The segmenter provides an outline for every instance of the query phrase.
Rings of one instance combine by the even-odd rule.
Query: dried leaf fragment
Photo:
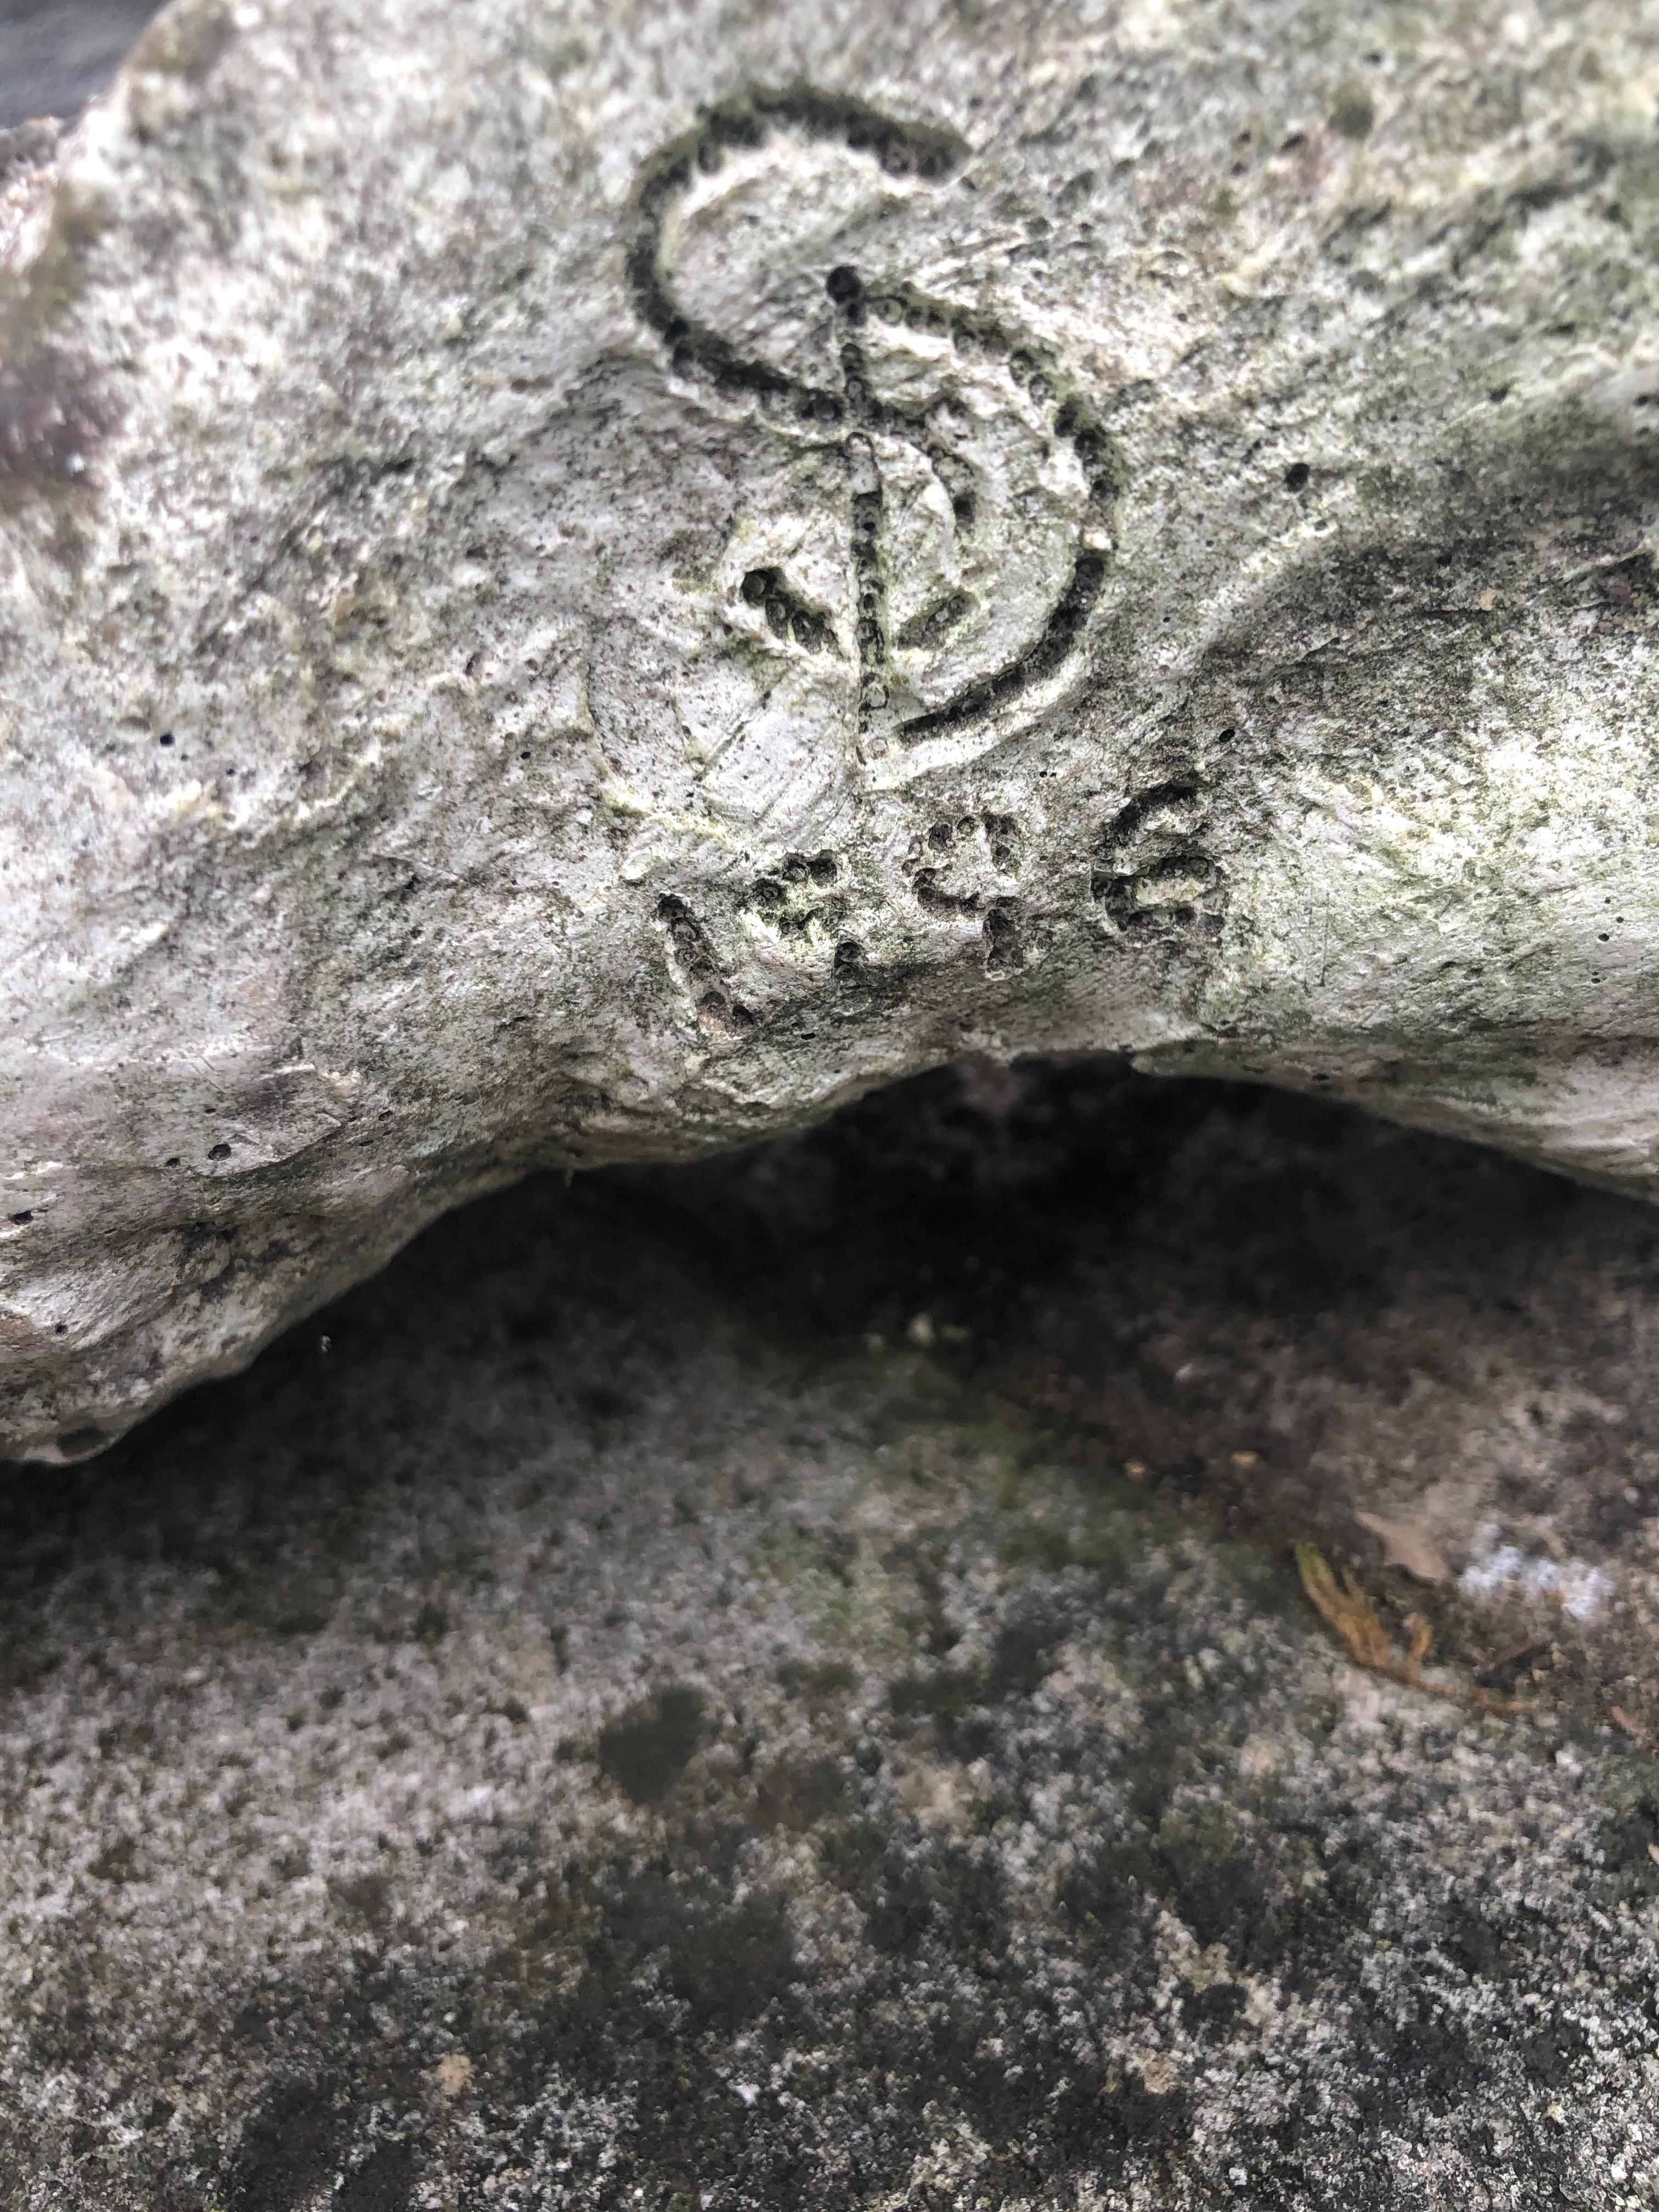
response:
[[[1383,1543],[1385,1565],[1399,1566],[1416,1579],[1431,1584],[1449,1579],[1450,1568],[1426,1522],[1414,1516],[1391,1517],[1357,1510],[1353,1518]]]
[[[1609,1717],[1616,1726],[1634,1742],[1644,1748],[1650,1747],[1648,1737],[1643,1729],[1617,1704],[1609,1706]]]
[[[1340,1584],[1322,1554],[1314,1547],[1297,1542],[1295,1547],[1296,1562],[1304,1590],[1321,1616],[1339,1633],[1357,1663],[1374,1671],[1394,1674],[1397,1664],[1394,1647],[1383,1626],[1351,1571],[1344,1570]]]
[[[1433,1644],[1433,1626],[1423,1615],[1413,1614],[1407,1621],[1412,1640],[1404,1653],[1400,1651],[1352,1571],[1344,1568],[1340,1580],[1316,1547],[1299,1542],[1294,1546],[1296,1563],[1305,1593],[1319,1613],[1340,1636],[1358,1664],[1401,1684],[1455,1703],[1468,1704],[1490,1713],[1512,1713],[1525,1710],[1529,1700],[1496,1700],[1476,1685],[1467,1689],[1428,1680],[1422,1670]]]

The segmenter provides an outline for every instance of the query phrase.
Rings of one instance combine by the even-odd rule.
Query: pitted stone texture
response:
[[[76,1457],[377,1264],[434,1213],[534,1164],[684,1154],[799,1123],[873,1082],[960,1054],[1114,1048],[1146,1065],[1317,1086],[1640,1191],[1652,1180],[1652,517],[1659,22],[1623,4],[1472,7],[1452,34],[1404,6],[786,7],[183,0],[152,25],[113,90],[65,139],[14,143],[0,189],[0,652],[4,656],[3,1440],[14,1453]]]

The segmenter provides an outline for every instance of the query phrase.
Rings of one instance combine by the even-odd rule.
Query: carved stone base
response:
[[[540,1164],[684,1155],[800,1124],[874,1083],[967,1053],[1120,1050],[1154,1070],[1231,1074],[1322,1091],[1646,1192],[1654,1144],[1653,426],[1659,416],[1652,11],[1593,0],[1533,20],[1494,0],[1447,28],[1352,8],[1326,41],[1290,0],[1085,11],[1005,7],[315,0],[267,8],[181,0],[151,27],[112,92],[69,137],[14,136],[0,177],[0,699],[7,848],[0,884],[0,1437],[13,1453],[74,1459],[373,1267],[437,1212]]]

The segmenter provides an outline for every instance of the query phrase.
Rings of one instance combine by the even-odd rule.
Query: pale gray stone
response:
[[[0,198],[0,665],[4,667],[3,1443],[47,1459],[88,1453],[186,1382],[228,1369],[456,1201],[544,1164],[684,1154],[798,1124],[878,1080],[959,1055],[1115,1049],[1152,1070],[1243,1075],[1340,1095],[1638,1192],[1653,1179],[1653,467],[1659,15],[1622,0],[1467,6],[1454,23],[1389,4],[749,5],[597,0],[181,0],[74,131],[13,137]]]

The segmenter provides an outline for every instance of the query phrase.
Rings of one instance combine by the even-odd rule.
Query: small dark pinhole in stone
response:
[[[1376,107],[1370,94],[1362,88],[1352,88],[1339,98],[1330,117],[1331,128],[1339,135],[1357,143],[1364,141],[1370,133],[1376,124]]]
[[[228,1158],[231,1152],[231,1146],[228,1143],[222,1141],[210,1147],[208,1156],[211,1159],[220,1159]]]
[[[1293,494],[1299,494],[1308,487],[1311,474],[1310,465],[1304,462],[1298,462],[1290,465],[1285,471],[1283,480],[1285,489]]]
[[[743,599],[748,604],[755,605],[763,605],[768,598],[771,581],[770,572],[763,570],[753,570],[746,574],[743,580],[741,590]]]
[[[33,1212],[27,1210],[12,1214],[9,1218],[11,1223],[15,1225],[26,1225],[32,1222],[33,1218]]]
[[[811,864],[810,872],[814,884],[821,887],[826,887],[835,883],[838,875],[838,864],[834,854],[825,851],[814,857]]]
[[[175,742],[174,734],[169,731],[158,734],[157,744],[164,747],[172,747]]]
[[[176,1168],[181,1164],[180,1156],[167,1156],[164,1164],[169,1168]]]
[[[1217,742],[1223,744],[1231,744],[1235,739],[1237,733],[1234,726],[1227,726],[1218,732]]]
[[[844,306],[861,297],[862,285],[856,271],[848,265],[841,265],[831,270],[826,279],[826,289],[830,299],[838,305]]]
[[[68,1325],[61,1322],[54,1324],[54,1334],[60,1336],[68,1334]]]
[[[973,526],[975,517],[975,503],[972,493],[963,491],[957,494],[952,501],[952,509],[955,520],[961,528],[967,529]]]
[[[988,966],[994,971],[1000,971],[1017,963],[1018,956],[1018,925],[1014,908],[1008,902],[998,902],[988,908],[983,927]]]

